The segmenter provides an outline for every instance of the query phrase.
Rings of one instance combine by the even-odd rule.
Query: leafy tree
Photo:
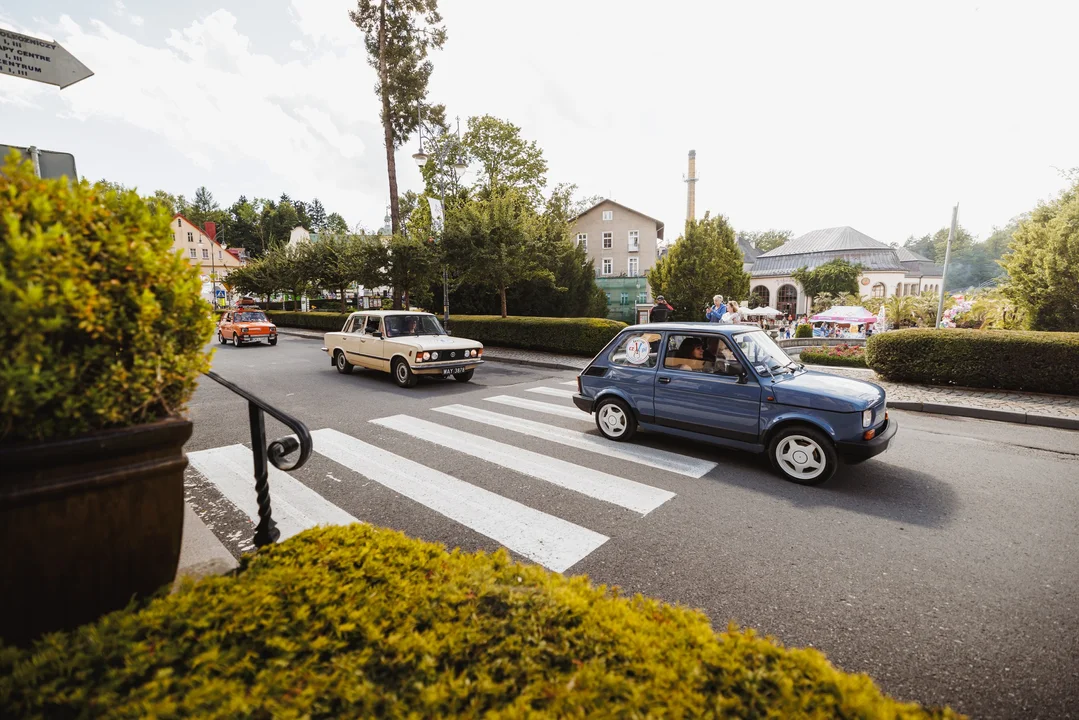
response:
[[[572,206],[571,217],[575,217],[590,209],[606,199],[604,196],[596,195],[585,196],[573,202]]]
[[[162,190],[156,190],[153,195],[146,199],[154,208],[162,207],[171,215],[183,212],[181,203],[177,197]]]
[[[749,295],[750,277],[742,268],[742,255],[736,244],[735,235],[726,218],[721,215],[712,218],[707,211],[703,219],[687,221],[684,235],[675,242],[669,253],[649,271],[648,279],[655,295],[662,295],[675,309],[676,316],[682,320],[693,321],[703,319],[705,307],[717,293],[729,298],[743,298]]]
[[[330,213],[321,231],[331,234],[346,234],[349,230],[347,223],[341,215],[336,213]]]
[[[248,201],[245,196],[241,196],[228,210],[230,220],[226,232],[226,236],[230,246],[244,248],[249,257],[256,258],[262,253],[263,249],[258,230],[259,216],[254,205]]]
[[[1040,204],[1014,233],[1012,241],[1002,263],[1010,277],[1005,290],[1006,294],[1028,314],[1031,329],[1047,331],[1079,331],[1079,172],[1072,176],[1073,184],[1052,201]]]
[[[800,283],[806,295],[812,298],[822,293],[826,292],[833,296],[843,293],[859,295],[858,279],[863,269],[862,265],[850,262],[841,258],[837,258],[810,270],[804,266],[793,272],[791,276]]]
[[[413,302],[427,302],[430,298],[429,288],[441,274],[441,265],[438,250],[424,237],[420,237],[423,233],[413,233],[406,235],[395,235],[391,237],[388,247],[387,274],[387,284],[400,294],[406,309]]]
[[[751,231],[740,233],[740,236],[748,242],[753,247],[762,253],[775,249],[790,240],[793,233],[789,230],[777,230],[772,229],[764,231]]]
[[[521,128],[507,121],[485,115],[468,119],[468,129],[463,138],[463,142],[471,157],[479,166],[476,187],[489,193],[496,192],[504,188],[512,188],[518,191],[535,206],[539,205],[546,182],[547,162],[535,141],[525,141],[520,134]]]
[[[310,267],[309,277],[315,287],[335,292],[341,303],[341,311],[346,313],[347,307],[345,293],[347,288],[357,283],[362,283],[369,269],[365,262],[371,258],[364,250],[362,238],[346,234],[332,234],[320,238],[319,243],[312,243],[309,257]]]
[[[380,116],[383,126],[389,185],[392,233],[397,235],[402,228],[396,175],[395,150],[407,141],[418,125],[417,110],[426,98],[428,85],[433,66],[428,57],[428,50],[441,48],[446,40],[446,31],[437,8],[437,0],[358,0],[356,9],[349,13],[350,20],[364,33],[369,65],[377,71],[378,79],[375,90],[381,102]],[[444,125],[444,106],[427,107],[427,116],[434,122]]]
[[[275,280],[274,284],[286,291],[293,298],[293,310],[299,310],[301,297],[308,291],[314,278],[314,268],[313,264],[314,246],[305,243],[294,246],[283,244],[276,245],[258,262],[265,263],[269,272],[273,273]]]
[[[554,282],[553,272],[543,266],[540,239],[543,229],[527,198],[515,190],[508,189],[483,197],[474,198],[448,215],[445,236],[446,248],[453,265],[461,270],[461,281],[495,290],[500,296],[500,310],[503,317],[507,317],[507,290],[515,284],[537,278],[546,278]]]
[[[310,230],[317,233],[323,229],[327,221],[327,214],[324,207],[318,198],[314,198],[307,209],[310,225]]]

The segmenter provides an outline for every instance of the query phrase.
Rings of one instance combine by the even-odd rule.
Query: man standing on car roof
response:
[[[670,317],[674,310],[674,308],[666,302],[664,297],[661,295],[656,297],[655,304],[649,313],[649,322],[665,322],[669,321]]]

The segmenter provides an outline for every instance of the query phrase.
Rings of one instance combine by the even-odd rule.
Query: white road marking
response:
[[[674,493],[506,444],[406,415],[395,415],[370,422],[443,446],[588,496],[627,508],[644,515],[674,497]]]
[[[579,420],[590,423],[592,422],[592,415],[580,410],[574,406],[558,405],[551,403],[505,395],[485,397],[484,400],[506,405],[548,414]]]
[[[283,471],[269,465],[269,479],[272,516],[281,534],[280,540],[286,539],[305,529],[319,525],[344,525],[359,521]],[[253,456],[251,450],[239,444],[188,453],[189,463],[209,480],[225,497],[257,524],[259,520],[253,468]]]
[[[577,385],[577,381],[575,380],[571,380],[573,381],[568,381],[560,383],[562,385],[574,386],[575,388]]]
[[[548,440],[561,444],[696,478],[700,478],[715,468],[716,463],[644,446],[614,442],[601,437],[574,430],[559,427],[458,404],[433,408],[435,411]]]
[[[508,548],[552,570],[563,572],[605,543],[609,537],[519,503],[332,429],[314,431],[316,452],[368,478],[486,536]]]
[[[575,393],[574,391],[550,387],[537,387],[527,389],[528,392],[567,398],[572,398]]]

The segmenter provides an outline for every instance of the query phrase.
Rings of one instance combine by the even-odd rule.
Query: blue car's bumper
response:
[[[888,418],[871,440],[862,440],[836,443],[837,453],[845,459],[856,460],[864,460],[875,456],[885,451],[898,429],[898,424],[894,419]]]
[[[572,398],[575,405],[580,409],[588,413],[592,413],[594,402],[591,398],[586,397],[580,394],[574,394]]]

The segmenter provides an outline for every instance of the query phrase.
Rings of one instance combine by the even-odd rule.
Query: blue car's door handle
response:
[[[670,383],[670,378],[665,376],[662,376],[658,377],[658,382],[662,384],[666,384]]]

